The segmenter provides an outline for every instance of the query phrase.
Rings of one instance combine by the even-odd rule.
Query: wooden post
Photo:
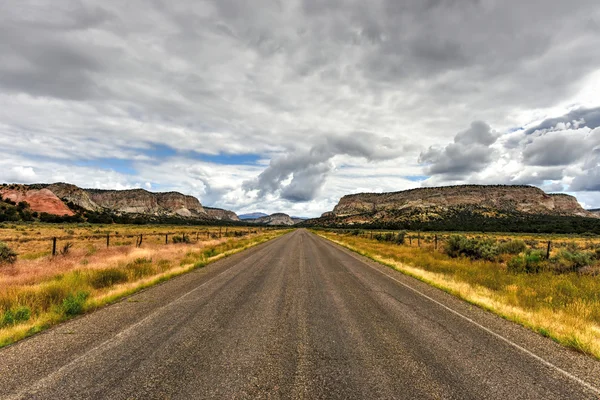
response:
[[[165,234],[165,245],[169,244],[168,243],[168,234]]]
[[[198,242],[199,231],[197,231],[196,238],[196,242]]]
[[[221,238],[222,234],[221,235],[222,229],[222,227],[219,227],[219,238]]]
[[[143,234],[140,234],[139,243],[138,247],[141,247],[143,240]]]
[[[57,255],[56,254],[57,237],[56,239],[56,237],[53,237],[52,255],[53,256]]]
[[[550,257],[551,245],[551,241],[548,241],[547,245],[547,249],[546,258],[549,259]]]
[[[417,240],[418,242],[418,247],[420,247],[420,232],[418,232]]]
[[[106,237],[106,247],[109,248],[110,242],[110,234],[107,234]]]
[[[373,234],[371,230],[370,232],[370,238],[372,241],[373,238]]]
[[[228,233],[228,227],[226,227],[225,233],[225,237],[227,237]]]
[[[409,236],[409,245],[412,246],[412,236]]]
[[[437,233],[434,237],[434,250],[437,250],[438,244],[438,238]]]

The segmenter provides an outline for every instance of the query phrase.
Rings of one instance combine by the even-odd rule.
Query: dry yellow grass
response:
[[[515,274],[507,272],[504,264],[492,262],[474,261],[463,258],[451,258],[430,248],[420,248],[378,242],[365,238],[328,232],[316,232],[320,235],[367,257],[435,286],[551,338],[567,346],[600,359],[600,277],[579,275],[575,273],[563,274],[555,274],[550,272],[535,274]]]
[[[83,248],[75,249],[64,256],[60,255],[55,257],[45,256],[32,259],[20,259],[15,264],[0,266],[0,347],[37,332],[82,312],[94,309],[148,286],[207,264],[225,256],[277,237],[287,231],[280,230],[259,232],[245,236],[203,240],[189,244],[144,243],[142,247],[126,246],[95,249]]]
[[[225,236],[226,231],[230,237],[236,232],[245,233],[259,231],[263,228],[253,227],[227,227],[205,226],[139,225],[64,224],[22,223],[0,223],[0,242],[5,242],[18,253],[20,259],[34,259],[50,255],[52,250],[52,238],[57,237],[57,251],[68,242],[73,245],[72,250],[92,251],[106,248],[106,235],[110,235],[110,247],[134,246],[140,234],[144,235],[144,244],[165,244],[165,233],[185,234],[193,241]],[[169,235],[170,241],[173,235]]]

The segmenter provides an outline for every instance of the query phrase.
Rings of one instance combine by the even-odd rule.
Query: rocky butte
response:
[[[583,209],[575,197],[563,194],[548,194],[536,187],[528,186],[484,185],[462,185],[455,186],[423,188],[387,193],[362,193],[343,196],[332,212],[325,213],[319,218],[308,222],[314,225],[329,225],[333,223],[343,225],[405,222],[416,221],[423,222],[447,219],[451,217],[457,219],[475,216],[490,218],[504,218],[518,216],[525,217],[532,216],[579,217],[595,218],[598,216]]]

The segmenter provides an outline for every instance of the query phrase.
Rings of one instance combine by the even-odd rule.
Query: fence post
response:
[[[106,247],[109,248],[110,242],[110,234],[107,233],[106,238]]]
[[[141,247],[143,239],[143,234],[140,234],[139,243],[138,247]]]
[[[434,250],[437,250],[438,244],[438,238],[437,233],[434,237]]]
[[[546,260],[547,259],[551,258],[550,257],[551,245],[551,241],[548,241],[547,246]]]
[[[52,255],[53,256],[57,255],[56,254],[56,250],[57,238],[55,237],[53,237]]]
[[[169,244],[168,243],[168,234],[165,234],[165,245]]]
[[[418,232],[417,240],[418,242],[418,247],[420,247],[420,232]]]
[[[409,238],[409,245],[412,246],[412,236],[407,237]]]
[[[222,227],[219,227],[219,238],[221,238],[222,234],[221,235],[222,229]]]

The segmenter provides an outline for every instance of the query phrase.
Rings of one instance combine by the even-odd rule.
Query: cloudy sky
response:
[[[314,216],[331,209],[342,195],[362,191],[377,192],[456,183],[532,184],[549,191],[575,194],[585,207],[600,207],[600,3],[596,0],[476,0],[454,1],[432,0],[345,0],[77,1],[0,1],[0,182],[27,183],[65,181],[85,187],[112,188],[144,187],[154,191],[176,190],[199,197],[203,204],[238,211],[287,212],[294,215]]]

